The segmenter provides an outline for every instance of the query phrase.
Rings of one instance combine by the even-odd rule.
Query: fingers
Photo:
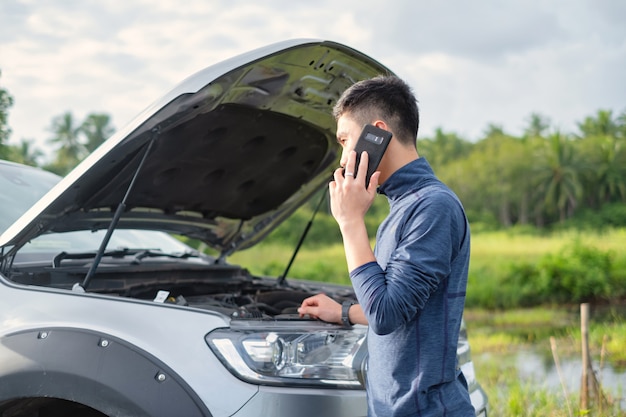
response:
[[[334,181],[332,181],[331,180],[330,185],[337,184],[344,179],[344,173],[343,175],[344,169],[345,168],[338,168],[334,171],[333,175]]]
[[[328,322],[334,322],[341,323],[341,305],[334,300],[324,294],[318,294],[304,300],[298,310],[299,316],[303,317],[307,315],[314,319],[319,319]]]
[[[302,306],[297,309],[298,313],[301,318],[308,315],[311,318],[316,319],[320,319],[319,314],[319,307],[315,306]]]
[[[367,152],[363,151],[361,154],[358,168],[357,177],[358,181],[363,183],[364,184],[365,184],[367,173],[369,160],[369,156]]]
[[[346,165],[341,171],[342,176],[344,180],[355,180],[359,182],[365,183],[365,178],[367,174],[367,170],[369,159],[369,157],[366,151],[362,152],[360,157],[359,164],[357,169],[356,163],[357,155],[354,150],[350,151]],[[336,174],[337,170],[335,173],[335,180],[337,180]]]
[[[298,309],[299,316],[302,317],[307,314],[314,318],[317,318],[314,313],[319,305],[321,294],[317,294],[317,295],[304,299],[301,305]]]
[[[380,172],[381,171],[375,171],[370,178],[370,182],[368,188],[368,193],[372,194],[376,194],[379,182]]]
[[[353,150],[349,152],[348,158],[344,172],[344,177],[347,178],[355,178],[356,155],[356,154],[357,153]]]
[[[300,305],[303,307],[319,305],[319,299],[321,295],[322,294],[317,294],[317,295],[309,297],[303,300],[302,304]]]

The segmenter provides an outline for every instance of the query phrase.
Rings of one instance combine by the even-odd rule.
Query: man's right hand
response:
[[[307,315],[315,319],[319,319],[331,323],[336,323],[341,324],[341,304],[324,294],[318,294],[304,300],[298,310],[300,317]]]
[[[341,320],[342,308],[341,304],[324,294],[320,294],[305,299],[302,303],[298,310],[300,317],[308,315],[312,318],[321,320],[326,322],[333,323],[343,324]],[[352,324],[359,324],[368,325],[368,322],[360,305],[358,304],[353,304],[349,310],[349,319]]]

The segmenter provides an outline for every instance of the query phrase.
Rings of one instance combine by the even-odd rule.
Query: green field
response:
[[[533,260],[548,252],[555,252],[575,241],[580,241],[603,250],[610,250],[621,251],[626,255],[626,229],[611,229],[605,232],[578,232],[570,230],[542,235],[530,233],[517,233],[513,231],[505,231],[481,233],[475,233],[472,237],[472,263],[484,264],[495,258],[501,260]]]
[[[536,261],[546,254],[558,252],[568,245],[577,242],[605,251],[614,252],[624,265],[626,261],[626,229],[612,229],[605,232],[580,232],[572,231],[554,232],[547,235],[538,235],[530,233],[519,233],[503,231],[474,234],[472,238],[471,267],[473,271],[484,269],[490,269],[497,270],[513,262],[524,261]]]
[[[579,245],[611,256],[611,272],[617,281],[611,284],[619,287],[626,282],[626,229],[613,229],[603,233],[579,233],[571,231],[541,235],[506,231],[475,233],[472,238],[472,247],[468,288],[468,306],[490,308],[490,299],[501,297],[498,307],[507,307],[507,290],[512,301],[519,292],[518,283],[505,281],[513,266],[533,265],[551,254],[557,255],[572,245]],[[289,273],[291,277],[346,284],[350,284],[344,257],[343,247],[340,242],[329,245],[303,245]],[[252,273],[273,276],[278,276],[282,274],[293,252],[293,246],[282,244],[262,243],[250,249],[236,253],[230,258],[230,262],[245,265]],[[518,307],[514,303],[509,307]],[[609,294],[616,294],[614,290]]]

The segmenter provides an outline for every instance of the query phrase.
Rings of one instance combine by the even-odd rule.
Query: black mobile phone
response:
[[[369,159],[365,186],[368,187],[371,175],[376,171],[386,149],[392,137],[392,133],[388,131],[379,128],[373,125],[364,125],[364,127],[355,147],[356,154],[355,177],[357,172],[360,161],[360,156],[363,151],[367,151]]]

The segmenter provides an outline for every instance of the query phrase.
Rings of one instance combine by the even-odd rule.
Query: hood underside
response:
[[[390,71],[372,59],[348,47],[331,42],[314,40],[293,40],[259,49],[207,68],[184,81],[103,144],[35,205],[0,237],[0,246],[18,248],[37,235],[48,232],[107,229],[119,210],[118,228],[162,230],[199,239],[223,253],[250,246],[255,243],[327,183],[338,164],[339,150],[336,143],[332,107],[342,92],[354,82]]]

